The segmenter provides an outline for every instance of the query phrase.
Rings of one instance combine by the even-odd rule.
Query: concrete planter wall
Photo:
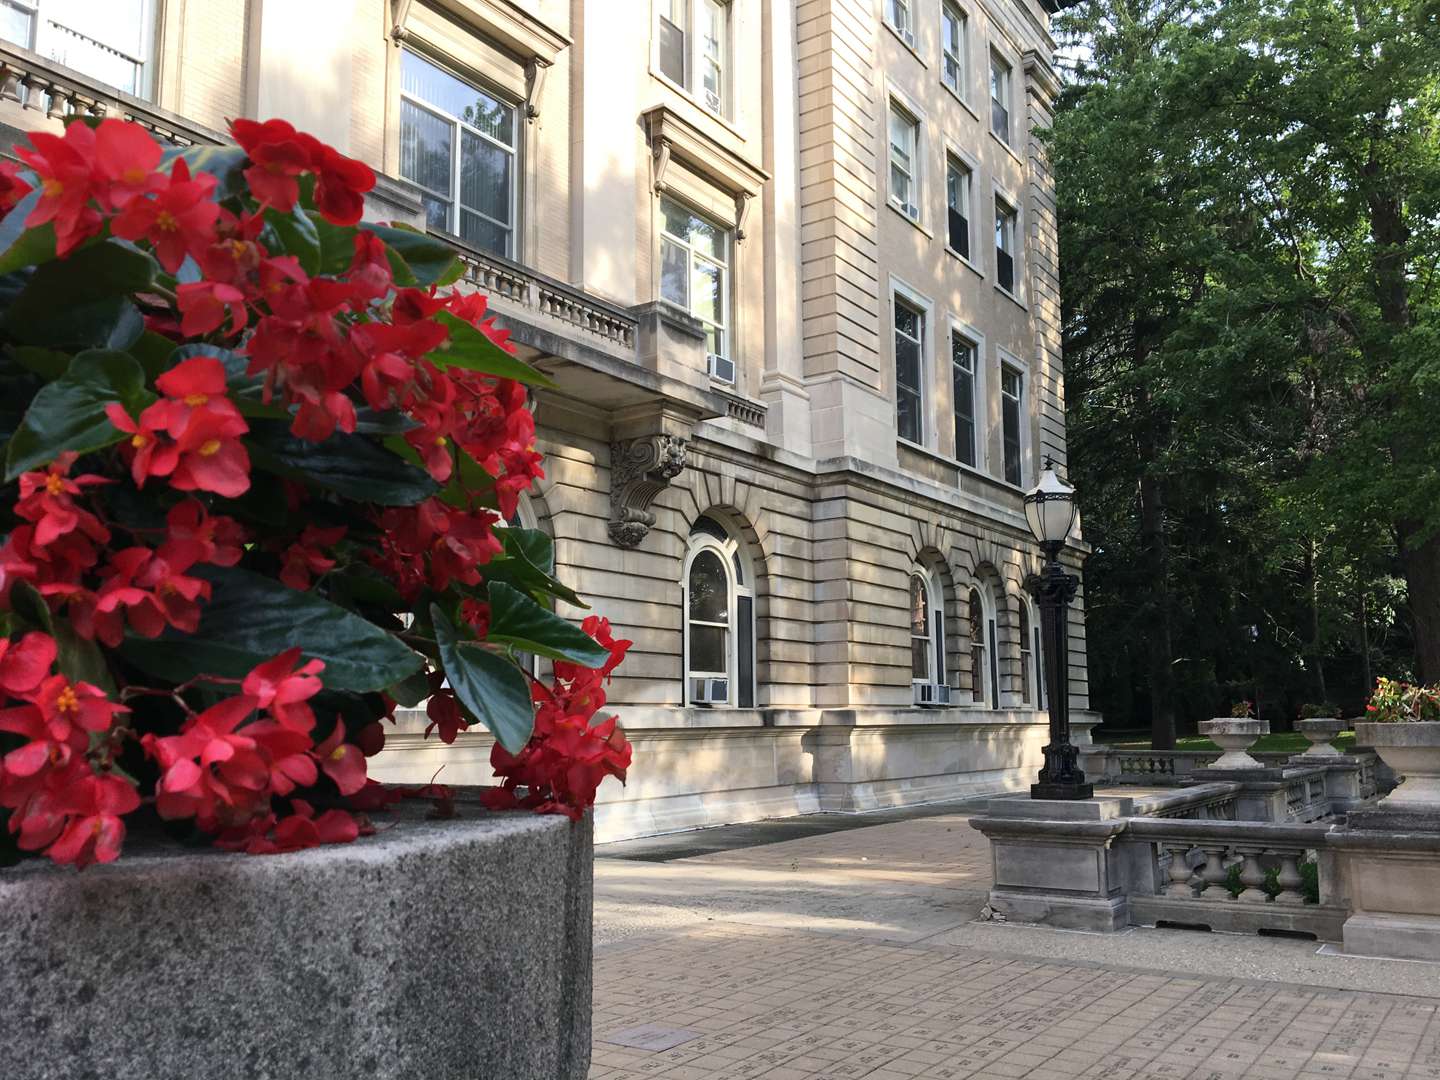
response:
[[[1393,809],[1416,811],[1440,815],[1440,722],[1415,723],[1356,723],[1357,743],[1373,748],[1387,765],[1405,779],[1379,805]]]
[[[1220,747],[1223,752],[1221,757],[1210,764],[1209,768],[1226,770],[1263,768],[1262,764],[1247,752],[1260,736],[1270,733],[1269,721],[1249,718],[1217,718],[1207,721],[1201,721],[1198,726],[1200,734],[1208,737]]]
[[[1346,727],[1346,721],[1336,718],[1318,718],[1300,719],[1297,724],[1297,728],[1311,744],[1302,756],[1310,759],[1317,758],[1337,758],[1344,755],[1331,743]]]
[[[159,855],[131,850],[117,863],[77,873],[32,861],[0,873],[0,999],[6,1003],[6,1080],[72,1077],[141,1080],[173,1076],[259,1080],[443,1077],[458,1080],[583,1080],[589,1068],[591,984],[591,823],[525,813],[492,814],[465,806],[463,819],[431,823],[416,806],[394,821],[381,814],[379,835],[346,845],[266,858],[165,848]]]

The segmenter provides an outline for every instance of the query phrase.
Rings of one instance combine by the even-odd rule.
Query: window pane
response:
[[[696,555],[691,564],[689,579],[689,619],[707,622],[728,623],[728,580],[722,560],[715,552],[706,550]]]
[[[953,389],[955,417],[955,454],[957,459],[968,465],[975,465],[974,368],[974,347],[958,337],[952,337]]]
[[[30,49],[32,44],[33,24],[33,16],[29,11],[21,9],[10,3],[0,0],[0,38]]]
[[[51,33],[43,51],[48,58],[125,92],[137,96],[141,93],[141,65],[111,47],[95,40],[89,35],[52,22],[50,26]]]
[[[514,108],[486,92],[468,84],[412,52],[402,51],[402,91],[421,99],[442,112],[480,130],[508,146],[514,146]]]
[[[452,145],[454,127],[452,123],[408,101],[403,101],[401,106],[400,171],[403,177],[441,196],[451,195]]]
[[[712,326],[707,326],[705,330],[706,344],[706,352],[721,357],[727,357],[724,331]],[[716,377],[722,377],[718,372]],[[725,381],[734,381],[727,378]]]
[[[738,705],[743,708],[754,707],[754,633],[753,598],[746,596],[737,597],[737,659]]]
[[[895,307],[895,327],[898,332],[912,339],[919,340],[921,332],[921,314],[902,303],[896,302]]]
[[[461,131],[461,165],[460,192],[462,205],[479,212],[492,219],[507,224],[511,222],[511,165],[514,157],[508,152],[467,131]]]
[[[969,235],[969,199],[970,171],[952,161],[947,168],[947,241],[951,249],[968,258],[970,254]]]
[[[723,315],[721,287],[721,271],[713,263],[697,258],[694,263],[691,279],[692,283],[692,313],[710,323],[724,323]]]
[[[1015,288],[1013,257],[1003,250],[997,250],[997,280],[1001,287],[1007,291],[1013,293]]]
[[[452,231],[449,221],[450,204],[446,201],[423,193],[421,199],[426,218],[427,228],[433,230]]]
[[[698,252],[718,261],[725,261],[727,253],[727,232],[719,227],[697,216],[690,215],[689,234],[691,246]]]
[[[688,254],[684,248],[668,240],[661,240],[661,298],[689,310],[689,283]]]
[[[723,106],[723,72],[727,6],[712,0],[700,0],[700,7],[701,91],[705,106],[715,112],[721,111]]]
[[[469,243],[479,248],[504,256],[510,256],[510,230],[462,208],[460,236]]]
[[[928,592],[920,575],[912,575],[910,581],[910,620],[912,636],[928,637],[929,629],[929,615]]]
[[[668,199],[662,199],[660,205],[663,230],[680,239],[688,242],[690,237],[693,215],[681,205]]]
[[[896,341],[897,382],[900,387],[917,392],[920,388],[920,372],[921,366],[920,349],[918,343],[901,334],[897,334]]]
[[[727,652],[727,642],[728,630],[720,627],[692,624],[690,630],[690,671],[723,674],[728,673]]]
[[[927,638],[917,637],[912,637],[912,681],[932,682],[930,672],[930,643]]]
[[[1019,485],[1021,481],[1021,452],[1020,403],[1018,399],[1007,394],[1002,396],[1002,414],[1004,465],[1005,478],[1009,483]]]
[[[662,15],[659,22],[659,65],[663,76],[680,85],[685,85],[685,35],[683,29]]]

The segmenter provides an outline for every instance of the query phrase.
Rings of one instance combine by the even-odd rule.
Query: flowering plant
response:
[[[175,829],[198,831],[221,847],[263,853],[353,839],[370,827],[365,815],[397,797],[366,776],[396,707],[427,704],[431,727],[446,742],[477,721],[496,735],[493,763],[503,781],[484,801],[580,817],[606,775],[624,778],[631,750],[612,718],[596,721],[606,681],[628,647],[595,615],[578,627],[551,611],[552,600],[581,601],[553,576],[553,546],[541,532],[505,525],[541,470],[527,388],[547,380],[519,358],[478,294],[449,288],[461,270],[447,245],[409,229],[359,223],[373,172],[280,120],[233,122],[234,147],[164,148],[133,122],[74,119],[61,134],[36,133],[0,171],[0,421],[5,467],[0,577],[0,842],[81,866],[118,857],[128,815],[146,805]],[[544,685],[521,670],[520,652],[554,660],[554,681]]]
[[[1243,700],[1232,704],[1230,715],[1231,718],[1243,719],[1254,718],[1255,713],[1253,703],[1247,700]]]
[[[1427,687],[1381,677],[1378,681],[1366,709],[1365,721],[1375,723],[1440,722],[1440,685]]]

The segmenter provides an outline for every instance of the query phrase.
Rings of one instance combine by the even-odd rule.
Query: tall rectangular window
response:
[[[730,231],[671,199],[662,198],[660,203],[661,229],[660,253],[661,261],[660,295],[662,299],[688,312],[700,320],[705,330],[712,371],[726,369],[714,361],[730,358],[728,326]]]
[[[904,214],[914,220],[920,218],[918,161],[919,123],[913,116],[892,102],[890,107],[889,126],[890,156],[890,201]]]
[[[915,40],[913,18],[912,4],[911,0],[885,0],[889,24],[904,41],[913,46]]]
[[[947,0],[942,6],[941,43],[942,51],[942,81],[962,99],[967,98],[968,66],[968,19],[964,12]]]
[[[1016,229],[1017,213],[1001,199],[997,197],[995,203],[996,280],[1000,287],[1013,295],[1016,290],[1015,258],[1016,248]]]
[[[976,366],[977,348],[973,343],[953,332],[951,338],[954,414],[955,458],[972,468],[976,463]]]
[[[1008,365],[1001,365],[1001,408],[1004,479],[1009,483],[1018,486],[1022,484],[1022,431],[1023,377],[1019,371]]]
[[[415,53],[404,50],[401,59],[400,174],[421,188],[428,227],[453,233],[478,248],[513,258],[517,197],[516,170],[518,127],[517,106],[462,80]]]
[[[924,321],[924,313],[907,304],[897,296],[894,300],[895,347],[897,408],[897,433],[899,437],[915,443],[921,443],[923,434],[922,413],[922,388]]]
[[[992,130],[996,136],[1008,145],[1011,139],[1010,130],[1011,90],[1012,66],[992,51],[990,67],[990,87],[992,122]]]
[[[151,92],[150,63],[155,45],[155,0],[106,0],[105,4],[86,0],[0,0],[0,37],[119,90],[138,97],[148,97]]]
[[[947,160],[947,242],[949,247],[964,258],[970,258],[970,232],[972,172],[967,166],[952,157]]]
[[[657,66],[664,77],[696,96],[705,108],[718,114],[726,113],[730,5],[727,0],[662,0],[659,6],[656,33]]]

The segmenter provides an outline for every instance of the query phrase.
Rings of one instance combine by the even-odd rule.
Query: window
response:
[[[754,593],[749,571],[736,540],[714,518],[700,517],[691,531],[683,578],[685,629],[685,704],[754,706]]]
[[[970,168],[951,156],[947,161],[947,242],[949,247],[964,258],[970,258],[970,216],[972,173]]]
[[[1031,673],[1027,677],[1033,679],[1034,691],[1034,702],[1037,708],[1045,708],[1046,695],[1042,643],[1042,632],[1039,618],[1031,618],[1031,606],[1028,599],[1022,599],[1022,642],[1024,628],[1028,622],[1030,628],[1029,653]],[[1022,665],[1027,653],[1022,648]],[[1027,703],[1031,700],[1026,698]]]
[[[0,38],[34,51],[40,55],[129,94],[142,98],[150,95],[150,61],[154,46],[155,0],[108,0],[103,5],[89,0],[0,0]]]
[[[995,204],[995,236],[997,284],[1007,292],[1013,295],[1016,291],[1015,257],[1017,213],[997,196]]]
[[[1018,632],[1020,655],[1021,704],[1032,705],[1034,698],[1032,683],[1032,656],[1030,619],[1026,603],[1021,599],[1018,614]]]
[[[1022,453],[1021,426],[1023,391],[1023,377],[1019,371],[1007,364],[1001,368],[1002,441],[1003,449],[1004,478],[1008,483],[1018,486],[1022,483]]]
[[[723,380],[733,382],[733,366],[715,362],[730,358],[728,332],[730,231],[668,198],[660,200],[661,225],[660,294],[662,299],[688,312],[701,321],[706,334],[706,346],[712,372],[731,371],[731,378]]]
[[[698,97],[705,108],[720,115],[726,111],[728,49],[729,37],[729,4],[723,0],[662,0],[659,6],[657,37],[657,62],[661,73],[672,82]]]
[[[913,46],[915,41],[912,6],[911,0],[885,0],[889,24],[904,41]]]
[[[993,52],[991,56],[990,86],[992,121],[992,130],[995,135],[1008,145],[1010,141],[1010,110],[1012,69],[1010,64]]]
[[[890,109],[889,131],[890,147],[890,200],[900,211],[913,220],[919,220],[919,185],[917,152],[919,137],[919,122],[912,116],[892,101]]]
[[[894,300],[895,344],[897,399],[897,435],[916,444],[922,442],[923,433],[922,414],[922,389],[924,313],[903,302],[898,296]]]
[[[462,80],[407,49],[401,59],[400,173],[421,188],[428,228],[449,232],[481,249],[508,257],[515,257],[516,171],[518,124],[516,106]]]
[[[967,465],[976,466],[976,376],[977,348],[975,344],[952,331],[951,340],[953,385],[955,458]]]
[[[968,17],[954,5],[946,1],[942,6],[941,42],[942,50],[942,81],[963,100],[966,96],[966,86],[968,75],[966,61],[968,54]]]
[[[980,591],[973,587],[969,592],[967,604],[968,610],[972,688],[972,700],[978,704],[984,704],[987,700],[985,691],[986,675],[986,658],[985,613]]]

